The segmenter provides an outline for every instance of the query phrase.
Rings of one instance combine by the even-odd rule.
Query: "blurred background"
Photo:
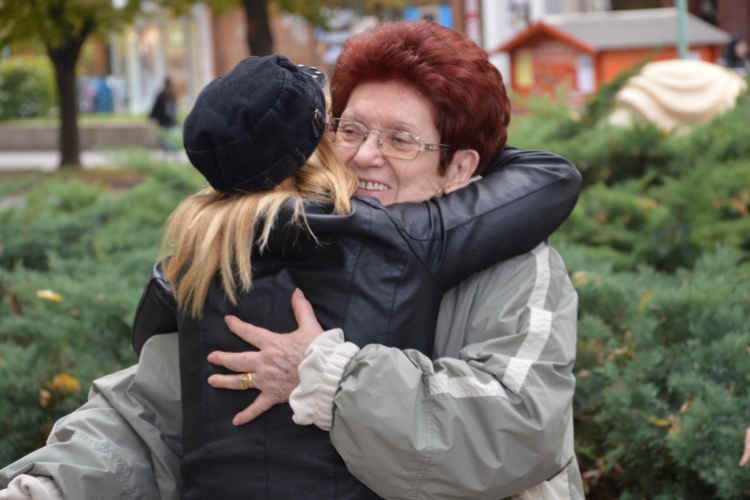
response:
[[[551,240],[564,257],[580,299],[577,389],[574,408],[577,452],[589,499],[737,499],[750,497],[750,471],[738,465],[750,412],[750,101],[747,90],[750,3],[746,0],[236,0],[82,0],[52,1],[0,0],[0,468],[44,443],[54,421],[84,403],[91,380],[137,362],[129,343],[133,312],[159,252],[163,223],[180,200],[204,186],[205,180],[187,166],[178,128],[203,87],[249,55],[285,54],[295,63],[320,67],[331,75],[342,44],[349,37],[383,21],[428,19],[459,31],[482,46],[503,74],[514,107],[508,143],[518,147],[549,150],[571,159],[584,175],[584,190],[573,214]]]

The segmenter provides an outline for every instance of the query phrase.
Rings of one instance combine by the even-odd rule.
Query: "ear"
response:
[[[446,171],[446,182],[443,188],[443,192],[447,194],[465,186],[478,166],[480,156],[476,150],[465,149],[456,151]]]

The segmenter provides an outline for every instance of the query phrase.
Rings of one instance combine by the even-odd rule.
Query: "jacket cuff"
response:
[[[0,500],[63,500],[63,495],[52,478],[44,476],[35,476],[23,474],[14,478],[9,484],[7,489],[0,490]]]
[[[309,425],[314,424],[323,430],[330,431],[333,420],[333,399],[344,371],[351,360],[360,350],[354,343],[345,342],[343,331],[339,329],[333,329],[323,333],[314,340],[307,349],[305,358],[300,364],[298,368],[300,383],[290,395],[289,403],[294,413],[293,421],[299,425]]]

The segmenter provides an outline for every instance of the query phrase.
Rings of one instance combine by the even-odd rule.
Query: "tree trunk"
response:
[[[266,0],[243,0],[246,15],[247,41],[251,55],[256,56],[265,56],[273,54],[273,37],[270,28],[267,11]]]
[[[80,52],[80,44],[74,43],[69,43],[65,46],[52,49],[48,47],[48,54],[54,66],[60,114],[59,145],[61,156],[60,167],[81,167],[78,122],[78,110],[75,69]]]

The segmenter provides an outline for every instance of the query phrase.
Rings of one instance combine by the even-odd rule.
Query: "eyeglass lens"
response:
[[[368,131],[363,125],[349,120],[335,119],[330,121],[329,138],[334,145],[350,148],[359,148],[366,140],[369,132],[379,135],[378,146],[380,151],[383,155],[403,159],[414,159],[420,151],[420,144],[413,135],[403,131],[395,130]]]

